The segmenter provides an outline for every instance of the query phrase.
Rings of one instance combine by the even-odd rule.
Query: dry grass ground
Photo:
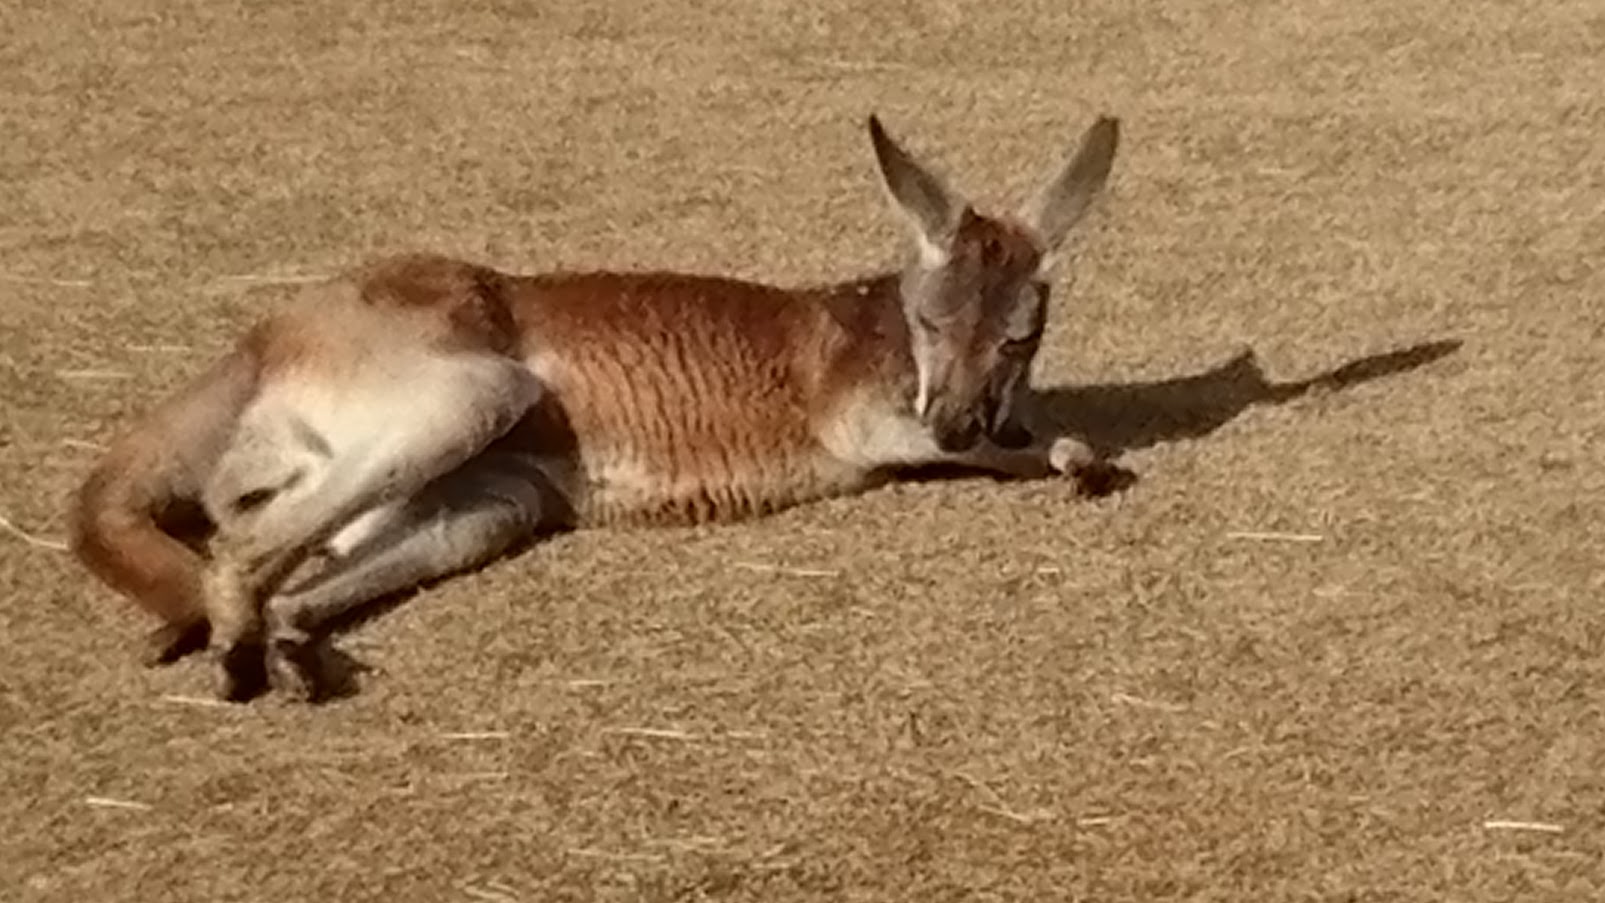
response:
[[[278,2],[7,0],[0,16],[0,514],[43,541],[61,537],[63,500],[101,443],[302,277],[406,247],[449,251],[510,268],[674,266],[807,283],[885,265],[900,238],[876,188],[861,117],[879,109],[896,132],[986,198],[1010,199],[1044,173],[1099,110],[1124,117],[1127,143],[1073,289],[1062,289],[1041,373],[1064,417],[1125,454],[1141,481],[1115,499],[1079,502],[1064,485],[910,485],[734,528],[574,534],[426,594],[343,637],[340,648],[371,669],[354,696],[320,708],[200,706],[213,674],[201,660],[149,672],[135,665],[135,641],[150,624],[51,548],[0,535],[0,892],[7,900],[909,900],[1532,901],[1605,899],[1605,477],[1605,92],[1605,13],[1597,1],[959,2]]]

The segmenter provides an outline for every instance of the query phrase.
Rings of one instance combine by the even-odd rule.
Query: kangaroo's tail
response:
[[[103,582],[164,622],[153,635],[148,663],[167,662],[204,645],[208,628],[201,590],[204,543],[213,526],[200,507],[201,494],[210,471],[228,443],[243,408],[255,393],[259,360],[250,343],[243,343],[149,414],[105,453],[73,496],[69,519],[71,548],[76,558]]]

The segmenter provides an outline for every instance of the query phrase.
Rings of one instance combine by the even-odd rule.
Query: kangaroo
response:
[[[1106,183],[1119,140],[1119,120],[1100,115],[1063,166],[1017,217],[982,215],[935,171],[914,159],[871,114],[866,122],[882,185],[910,233],[912,253],[901,271],[811,288],[785,288],[721,277],[657,272],[515,275],[443,256],[416,254],[381,259],[309,289],[296,303],[254,325],[231,351],[111,447],[75,495],[71,546],[93,574],[165,622],[151,635],[148,661],[167,661],[209,643],[221,666],[219,696],[243,701],[267,684],[301,700],[318,696],[313,637],[329,621],[372,600],[485,565],[541,534],[596,525],[734,520],[879,486],[912,468],[949,465],[1010,478],[1091,477],[1103,463],[1073,436],[1037,436],[1029,422],[1030,370],[1042,338],[1054,269],[1068,235]]]

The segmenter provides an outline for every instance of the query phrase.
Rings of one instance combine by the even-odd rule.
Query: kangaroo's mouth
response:
[[[988,437],[991,442],[1003,449],[1016,450],[1029,447],[1036,439],[1028,429],[1010,420],[1006,419],[987,432]]]
[[[925,420],[940,450],[947,454],[960,454],[971,450],[984,440],[1005,449],[1018,449],[1026,447],[1034,441],[1034,436],[1011,416],[1007,405],[995,398],[983,398],[967,407],[939,405],[929,412]]]

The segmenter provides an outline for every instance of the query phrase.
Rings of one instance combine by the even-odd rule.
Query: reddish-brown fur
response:
[[[225,695],[233,697],[268,636],[272,668],[288,685],[310,691],[301,649],[314,622],[379,594],[483,562],[528,531],[607,523],[703,522],[752,516],[878,484],[903,467],[947,463],[1029,478],[1080,469],[1089,459],[1086,447],[1066,437],[1035,438],[1018,420],[1049,294],[1041,266],[1105,180],[1117,137],[1113,120],[1100,120],[1031,216],[1036,227],[979,214],[912,160],[872,119],[871,134],[889,193],[914,227],[920,257],[904,271],[828,286],[788,289],[728,278],[667,273],[512,274],[426,253],[385,259],[308,291],[301,303],[256,325],[227,357],[116,444],[87,478],[75,501],[73,550],[94,573],[168,624],[156,637],[160,653],[206,624],[225,664]],[[328,575],[304,574],[321,548],[345,562]],[[195,547],[212,532],[209,557]]]
[[[727,278],[667,273],[591,273],[512,277],[482,266],[432,255],[406,255],[369,264],[352,275],[362,306],[403,314],[413,329],[443,347],[484,347],[556,364],[541,375],[554,390],[503,443],[537,455],[592,457],[601,449],[623,449],[661,479],[661,493],[628,498],[599,487],[579,491],[571,525],[692,523],[760,515],[850,488],[841,474],[820,472],[809,425],[833,413],[819,406],[855,386],[889,382],[911,392],[908,362],[885,352],[907,343],[894,274],[796,291]],[[253,397],[259,377],[314,367],[329,372],[331,337],[321,332],[322,299],[305,309],[270,318],[252,329],[234,351],[113,447],[86,479],[74,502],[73,549],[92,572],[165,622],[184,629],[204,620],[198,579],[205,561],[194,543],[211,531],[195,503],[233,419]],[[991,240],[991,254],[1014,252],[1015,233],[995,221],[976,219],[966,226],[966,239]],[[188,511],[190,545],[170,535],[172,511]],[[687,397],[702,401],[692,413],[683,408]],[[174,435],[190,437],[188,446],[169,442]]]
[[[576,513],[580,522],[691,522],[730,519],[769,512],[841,489],[842,476],[821,471],[811,425],[833,413],[819,405],[895,366],[864,347],[879,335],[902,328],[895,300],[895,278],[888,277],[799,292],[723,278],[679,274],[564,274],[511,280],[508,299],[526,342],[523,352],[553,392],[536,413],[547,423],[564,423],[582,461],[615,454],[654,476],[659,492],[635,496],[597,486],[579,496],[587,502]],[[541,452],[561,453],[562,432],[550,431],[537,441]]]

